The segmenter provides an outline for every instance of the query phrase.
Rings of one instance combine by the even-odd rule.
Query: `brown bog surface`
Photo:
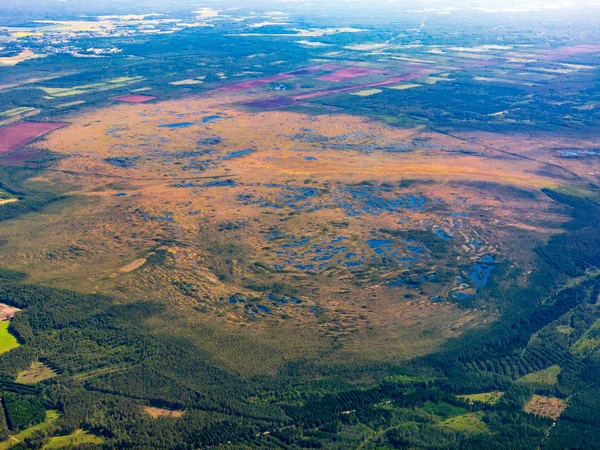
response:
[[[9,125],[0,129],[0,154],[4,154],[13,151],[37,138],[38,138],[49,132],[67,125],[69,123],[61,122],[21,122]]]

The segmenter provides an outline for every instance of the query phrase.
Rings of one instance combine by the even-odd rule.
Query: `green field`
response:
[[[72,434],[64,436],[57,436],[50,438],[50,441],[42,448],[45,450],[67,448],[69,448],[85,444],[95,444],[99,445],[104,442],[102,438],[83,430],[79,429]]]
[[[531,385],[542,386],[551,386],[555,385],[558,381],[558,376],[561,371],[560,366],[554,365],[546,369],[531,373],[526,375],[522,377],[517,380],[519,383]]]
[[[0,354],[5,353],[13,349],[18,347],[20,345],[15,337],[10,333],[8,329],[9,325],[9,321],[2,321],[0,324]]]
[[[448,427],[458,431],[476,434],[489,432],[487,425],[482,420],[482,414],[476,413],[470,413],[450,418],[440,423],[440,426]]]
[[[477,394],[473,394],[461,396],[461,398],[469,401],[486,403],[492,405],[497,404],[500,400],[503,394],[502,392],[496,392],[481,393]]]

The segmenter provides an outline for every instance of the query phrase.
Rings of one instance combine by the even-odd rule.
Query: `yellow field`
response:
[[[82,100],[76,101],[65,103],[56,106],[59,108],[64,108],[68,107],[75,106],[86,103],[85,101]]]
[[[31,112],[36,111],[36,108],[28,107],[17,107],[19,108],[15,108],[1,112],[0,113],[0,117],[8,117],[19,116],[24,115]]]
[[[0,57],[0,66],[14,66],[22,62],[33,59],[45,57],[47,55],[37,54],[28,49],[24,50],[18,55],[10,57]]]
[[[367,90],[363,90],[356,92],[350,94],[353,95],[362,97],[366,97],[374,95],[383,92],[381,89],[365,89]]]
[[[399,90],[413,89],[412,88],[420,87],[423,85],[417,84],[403,84],[401,85],[387,87],[390,89]]]
[[[97,83],[68,87],[38,87],[47,94],[50,94],[44,98],[52,99],[81,95],[93,92],[99,92],[117,89],[138,83],[146,79],[142,77],[120,77],[109,80],[105,83]],[[60,105],[60,107],[70,106],[83,103],[83,101],[75,101]]]
[[[204,81],[197,79],[186,79],[182,80],[169,83],[170,84],[176,86],[195,85],[204,83],[202,82]]]

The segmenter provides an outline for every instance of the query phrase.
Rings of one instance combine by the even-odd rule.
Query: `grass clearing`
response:
[[[406,84],[404,84],[393,86],[388,87],[388,89],[399,90],[405,90],[423,86],[421,84],[409,83]]]
[[[423,82],[429,85],[433,85],[443,81],[453,81],[453,79],[443,77],[439,77],[431,76],[424,79]]]
[[[8,329],[9,325],[9,321],[2,321],[0,324],[0,355],[20,346],[16,338],[10,333]]]
[[[363,97],[366,97],[378,94],[382,92],[382,90],[380,89],[365,89],[367,90],[363,90],[353,93],[351,93],[351,95]]]
[[[69,448],[85,444],[95,444],[100,445],[105,441],[100,437],[83,430],[79,429],[69,435],[52,437],[48,443],[42,449],[54,449]]]
[[[572,347],[573,352],[581,355],[585,354],[589,354],[597,351],[600,347],[600,320],[597,320]]]
[[[1,443],[0,444],[0,450],[7,450],[22,442],[36,432],[39,431],[47,432],[49,430],[53,427],[54,423],[60,416],[59,412],[54,410],[48,410],[46,413],[46,417],[45,421],[40,424],[36,425],[25,430],[17,434],[11,435],[9,439]]]
[[[36,108],[30,107],[17,107],[0,113],[0,117],[13,117],[27,114],[31,112],[36,111]]]
[[[118,77],[107,81],[110,83],[117,84],[135,82],[141,81],[145,78],[141,76],[136,76],[138,77]]]
[[[53,94],[52,97],[54,98],[58,98],[71,96],[84,94],[87,92],[83,90],[74,89],[70,90],[67,90]]]
[[[560,325],[556,327],[556,331],[561,334],[570,335],[574,330],[575,329],[568,325]]]
[[[481,420],[483,413],[468,413],[466,414],[450,418],[440,423],[439,425],[453,429],[457,431],[474,434],[490,433],[487,425]]]
[[[595,201],[600,200],[600,192],[596,190],[585,189],[585,188],[578,186],[569,186],[561,185],[556,188],[556,191],[569,195],[576,196],[582,198],[589,198]]]
[[[493,405],[497,404],[504,393],[499,391],[492,392],[482,393],[466,395],[458,396],[461,398],[467,400],[471,402],[480,402],[488,404]]]
[[[545,369],[525,375],[517,380],[518,383],[541,386],[551,386],[555,385],[558,381],[557,377],[561,370],[560,366],[554,365]]]
[[[33,362],[30,367],[30,368],[20,373],[17,378],[16,381],[20,383],[27,384],[34,384],[42,381],[56,376],[55,372],[41,362]]]
[[[68,107],[75,106],[86,103],[85,101],[82,100],[76,101],[65,103],[56,106],[59,108],[66,108]]]
[[[138,83],[144,80],[146,78],[139,76],[141,77],[122,77],[113,79],[106,82],[90,83],[90,84],[67,87],[38,87],[48,95],[44,98],[53,99],[86,94],[96,92],[100,92],[118,89],[126,87],[132,84]],[[59,106],[61,107],[72,106],[80,103],[71,102]]]
[[[203,81],[196,79],[184,79],[186,80],[182,80],[169,83],[170,84],[175,86],[194,85],[201,84],[204,82]]]

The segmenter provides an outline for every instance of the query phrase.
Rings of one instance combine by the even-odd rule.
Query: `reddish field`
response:
[[[316,78],[317,80],[326,81],[339,82],[344,80],[368,75],[385,73],[384,71],[376,69],[365,68],[359,67],[348,67],[339,70],[333,73]]]
[[[458,67],[465,68],[481,68],[494,65],[497,64],[497,61],[491,60],[467,60],[465,61],[460,63]],[[522,68],[522,65],[517,66]]]
[[[115,96],[117,97],[112,97],[111,100],[132,103],[143,103],[148,101],[153,100],[157,97],[153,96],[133,94],[125,94],[127,95]]]
[[[552,61],[560,59],[566,57],[578,55],[583,54],[596,53],[600,53],[600,45],[580,45],[578,46],[573,46],[560,48],[556,50],[549,51],[542,59],[545,61]]]
[[[27,167],[34,168],[39,167],[39,163],[34,162],[38,158],[44,153],[40,150],[35,148],[23,148],[23,149],[4,155],[0,159],[0,166],[22,166],[26,165]]]
[[[9,125],[0,129],[0,154],[8,153],[17,149],[49,132],[68,125],[68,123],[60,122],[21,122]]]

